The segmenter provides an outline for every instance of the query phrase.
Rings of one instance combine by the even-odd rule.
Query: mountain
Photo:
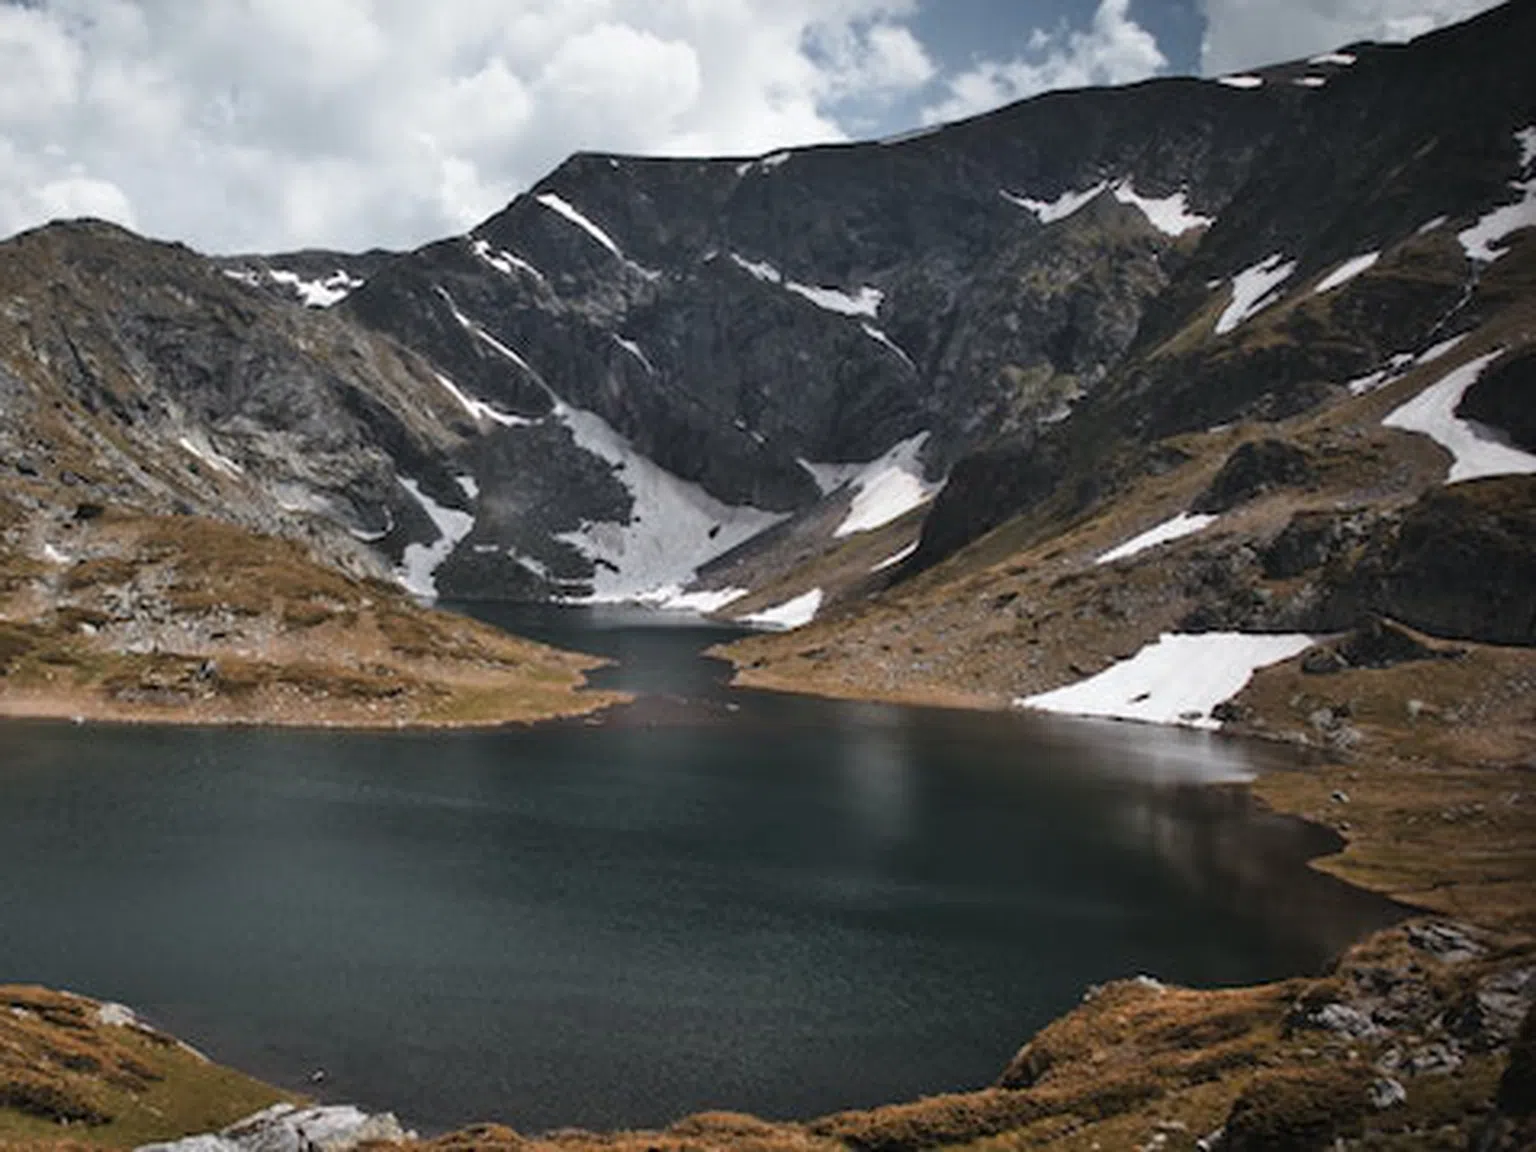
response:
[[[0,556],[0,713],[380,725],[529,718],[601,706],[599,698],[575,696],[586,661],[516,641],[488,628],[426,612],[406,596],[371,544],[392,535],[433,538],[457,521],[426,493],[465,501],[464,487],[445,463],[463,436],[427,365],[385,339],[245,286],[182,246],[151,243],[110,225],[82,222],[41,228],[0,245]],[[406,570],[430,568],[431,547],[403,551]]]
[[[439,574],[444,590],[471,595],[633,597],[688,583],[699,569],[772,527],[775,540],[872,488],[891,496],[859,524],[912,508],[949,479],[913,564],[925,568],[1022,508],[1037,492],[1069,485],[1087,501],[1116,483],[1102,464],[1165,436],[1251,416],[1279,417],[1310,408],[1398,353],[1417,352],[1476,323],[1466,292],[1476,268],[1454,236],[1510,200],[1536,95],[1518,46],[1532,30],[1532,9],[1522,3],[1405,46],[1367,45],[1222,81],[1160,80],[1121,89],[1053,93],[975,119],[897,140],[779,152],[750,160],[661,160],[580,154],[467,235],[435,243],[381,266],[336,311],[426,357],[480,430],[458,458],[478,484],[474,527]],[[1337,270],[1361,273],[1328,293],[1330,308],[1289,311],[1290,325],[1240,321],[1263,304],[1293,299]]]
[[[791,622],[929,569],[1020,514],[1062,525],[1182,461],[1171,439],[1242,421],[1279,421],[1332,404],[1367,377],[1381,383],[1486,323],[1524,290],[1518,228],[1531,222],[1536,86],[1521,51],[1536,23],[1534,6],[1517,2],[1404,46],[1364,45],[1239,76],[1054,93],[963,122],[885,141],[790,150],[750,159],[671,160],[579,154],[472,231],[402,254],[317,252],[210,258],[93,223],[53,225],[0,245],[10,304],[1,322],[10,378],[28,380],[30,405],[4,445],[24,467],[69,471],[88,501],[186,509],[311,542],[327,556],[427,595],[661,601]],[[1518,424],[1519,401],[1504,400],[1480,418]]]

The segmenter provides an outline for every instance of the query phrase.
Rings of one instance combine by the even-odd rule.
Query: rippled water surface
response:
[[[1246,982],[1315,969],[1355,933],[1393,918],[1393,908],[1305,868],[1304,859],[1332,847],[1326,833],[1260,812],[1232,782],[1256,769],[1253,749],[1205,735],[1030,717],[980,715],[732,692],[698,651],[721,632],[665,627],[633,614],[480,607],[477,612],[526,632],[618,659],[599,679],[642,696],[600,720],[477,733],[370,735],[0,723],[0,981],[33,981],[124,1001],[223,1060],[289,1085],[324,1067],[327,1096],[390,1109],[427,1129],[495,1118],[521,1128],[655,1124],[704,1107],[796,1116],[988,1083],[1031,1031],[1077,1002],[1087,983],[1142,972],[1196,985]]]

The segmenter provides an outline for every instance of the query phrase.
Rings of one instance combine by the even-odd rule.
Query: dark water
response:
[[[642,618],[548,612],[503,614],[522,629],[623,659],[606,682],[654,694],[604,720],[496,732],[382,736],[0,723],[0,980],[40,982],[125,1001],[224,1060],[289,1085],[323,1066],[326,1096],[390,1109],[427,1128],[495,1118],[522,1128],[656,1124],[710,1106],[792,1117],[987,1083],[1030,1032],[1076,1002],[1088,982],[1141,972],[1196,985],[1246,982],[1315,969],[1354,934],[1392,918],[1392,908],[1304,868],[1303,859],[1332,847],[1327,834],[1256,811],[1240,789],[1207,785],[1252,771],[1254,750],[1207,736],[1137,727],[954,713],[730,692],[696,650],[719,633],[649,627]]]

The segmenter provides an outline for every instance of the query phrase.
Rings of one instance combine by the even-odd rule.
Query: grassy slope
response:
[[[422,608],[390,585],[347,577],[310,559],[298,545],[195,517],[161,518],[109,513],[90,520],[51,521],[15,530],[10,549],[0,552],[0,714],[82,716],[95,719],[381,727],[526,721],[593,710],[613,702],[613,695],[582,691],[583,673],[597,662],[518,639],[472,621]]]
[[[0,1150],[40,1147],[121,1147],[220,1127],[270,1104],[293,1097],[231,1070],[213,1064],[171,1038],[145,1026],[102,1023],[95,1001],[33,987],[0,985]]]

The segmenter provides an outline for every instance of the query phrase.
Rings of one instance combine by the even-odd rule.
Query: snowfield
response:
[[[1216,515],[1180,513],[1096,557],[1095,563],[1099,565],[1108,564],[1137,554],[1150,548],[1200,532],[1218,519]]]
[[[933,498],[943,484],[930,484],[924,480],[918,456],[929,435],[925,432],[896,444],[880,458],[844,474],[843,482],[852,484],[857,489],[850,512],[833,534],[836,539],[882,527]],[[825,469],[817,477],[819,484],[836,475],[834,470],[844,466],[811,466],[815,475],[818,469]]]
[[[1258,669],[1293,657],[1312,645],[1317,638],[1303,634],[1261,634],[1215,632],[1200,634],[1165,633],[1130,658],[1078,683],[1014,701],[1014,706],[1070,715],[1095,716],[1212,729],[1220,726],[1210,713],[1221,703],[1238,694]]]
[[[1503,353],[1501,349],[1465,363],[1383,418],[1382,425],[1428,436],[1447,450],[1454,458],[1445,482],[1449,484],[1485,477],[1512,474],[1536,474],[1536,456],[1510,444],[1498,430],[1455,416],[1455,410],[1465,392],[1489,365]]]
[[[579,447],[613,465],[615,477],[630,491],[633,504],[629,523],[589,522],[576,531],[559,534],[557,538],[574,546],[597,565],[590,602],[643,601],[663,590],[685,588],[695,577],[699,567],[786,518],[787,514],[722,503],[696,484],[677,477],[638,452],[599,415],[561,403],[554,416],[567,425]]]

